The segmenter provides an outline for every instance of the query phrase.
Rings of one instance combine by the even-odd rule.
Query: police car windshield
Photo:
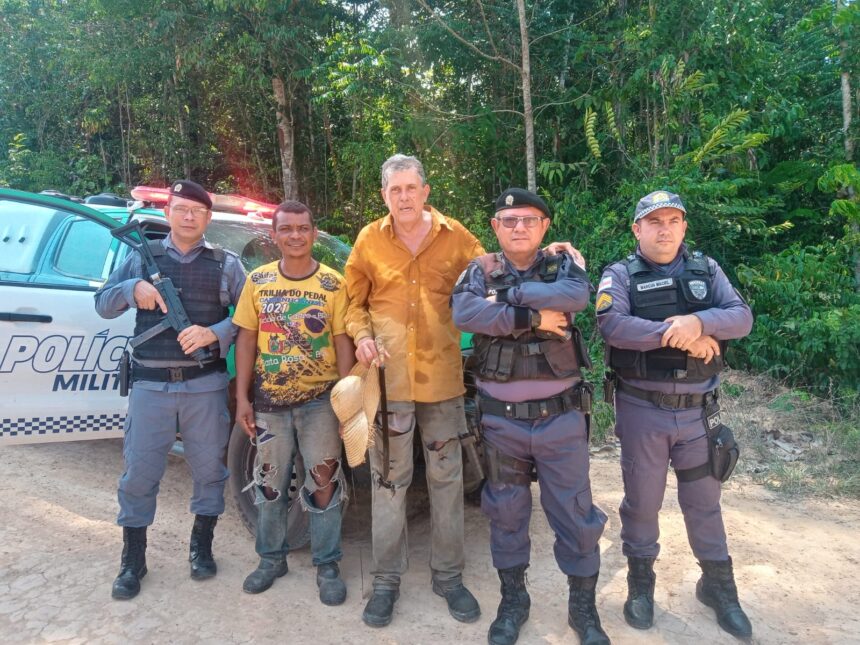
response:
[[[206,238],[210,243],[233,251],[239,255],[246,271],[250,271],[260,266],[280,259],[281,253],[270,237],[271,225],[269,221],[251,224],[247,221],[232,221],[213,218],[206,232]],[[350,246],[324,232],[320,232],[318,240],[313,249],[313,257],[341,273],[351,250]]]

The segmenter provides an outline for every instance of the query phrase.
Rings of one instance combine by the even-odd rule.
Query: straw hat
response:
[[[331,403],[335,413],[343,427],[343,440],[348,463],[352,468],[364,463],[366,450],[373,445],[373,426],[380,399],[378,372],[374,366],[370,370],[357,362],[348,376],[341,379],[334,387],[331,394]]]

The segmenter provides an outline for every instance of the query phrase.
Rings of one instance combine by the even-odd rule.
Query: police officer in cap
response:
[[[599,286],[596,307],[599,328],[607,344],[608,399],[615,384],[616,433],[621,443],[621,460],[625,493],[620,509],[623,550],[628,559],[628,597],[624,607],[624,618],[634,628],[647,629],[653,624],[655,576],[653,566],[659,551],[658,515],[664,495],[668,466],[672,464],[678,479],[678,498],[685,520],[689,541],[703,573],[696,586],[697,599],[715,610],[720,627],[737,637],[748,638],[753,629],[739,604],[720,506],[721,482],[727,478],[737,456],[730,430],[720,423],[717,399],[726,341],[747,336],[754,321],[750,309],[713,259],[688,249],[683,240],[687,228],[686,209],[678,195],[658,190],[643,197],[636,206],[632,230],[638,242],[635,253],[605,269]]]
[[[520,628],[529,616],[530,600],[524,580],[530,557],[529,525],[532,503],[530,485],[534,473],[540,484],[541,503],[556,536],[555,551],[556,561],[569,580],[569,623],[585,644],[609,643],[596,611],[595,592],[600,562],[599,541],[607,517],[593,502],[590,488],[587,415],[591,405],[591,387],[582,381],[581,368],[589,363],[578,331],[572,324],[573,315],[587,307],[591,288],[586,272],[565,253],[551,256],[538,249],[550,223],[550,210],[538,195],[513,187],[499,196],[491,223],[503,251],[475,258],[461,277],[452,297],[454,323],[462,330],[474,333],[474,351],[469,368],[475,373],[488,476],[482,494],[482,509],[490,520],[492,557],[501,582],[501,602],[487,637],[492,645],[509,645],[517,641]]]
[[[211,218],[212,198],[199,184],[186,180],[174,182],[164,211],[171,233],[162,240],[148,243],[163,277],[170,277],[193,324],[179,333],[170,328],[135,347],[132,363],[132,386],[125,426],[124,448],[125,468],[118,485],[119,514],[117,521],[123,528],[124,545],[120,572],[111,590],[114,599],[129,599],[139,594],[141,578],[147,573],[145,557],[147,527],[153,522],[159,485],[178,428],[182,435],[185,457],[191,468],[193,487],[190,509],[195,515],[190,544],[190,572],[193,580],[212,578],[217,572],[212,553],[213,530],[224,507],[223,489],[229,474],[223,462],[230,431],[230,417],[227,406],[228,377],[225,356],[237,333],[227,308],[237,303],[246,277],[237,255],[212,246],[203,237]],[[136,309],[135,337],[159,323],[168,308],[144,267],[139,253],[132,253],[95,295],[96,311],[104,318],[115,318],[130,308]],[[201,366],[190,357],[192,353],[204,347],[212,357]]]

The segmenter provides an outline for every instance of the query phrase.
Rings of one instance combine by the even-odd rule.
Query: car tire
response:
[[[256,535],[257,519],[258,514],[255,502],[255,491],[253,487],[243,491],[253,479],[253,468],[256,455],[256,448],[237,424],[231,434],[228,450],[228,466],[230,473],[230,484],[231,492],[241,519],[252,535]],[[310,540],[310,521],[309,514],[298,500],[298,493],[304,481],[304,467],[301,454],[297,453],[294,465],[291,484],[288,493],[289,498],[287,538],[291,551],[308,545]]]

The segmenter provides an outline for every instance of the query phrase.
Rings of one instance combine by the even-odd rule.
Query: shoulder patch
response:
[[[468,273],[470,273],[471,266],[465,269],[460,275],[457,280],[454,286],[457,287],[461,285],[466,277]]]
[[[611,274],[602,278],[598,286],[598,291],[603,291],[611,288],[613,283]]]
[[[612,307],[613,301],[612,296],[608,293],[604,291],[599,293],[596,302],[596,313],[602,313],[608,310]]]
[[[463,292],[467,290],[470,282],[475,271],[480,269],[479,265],[473,260],[460,275],[455,284],[452,291],[451,301],[453,301],[453,295]]]

